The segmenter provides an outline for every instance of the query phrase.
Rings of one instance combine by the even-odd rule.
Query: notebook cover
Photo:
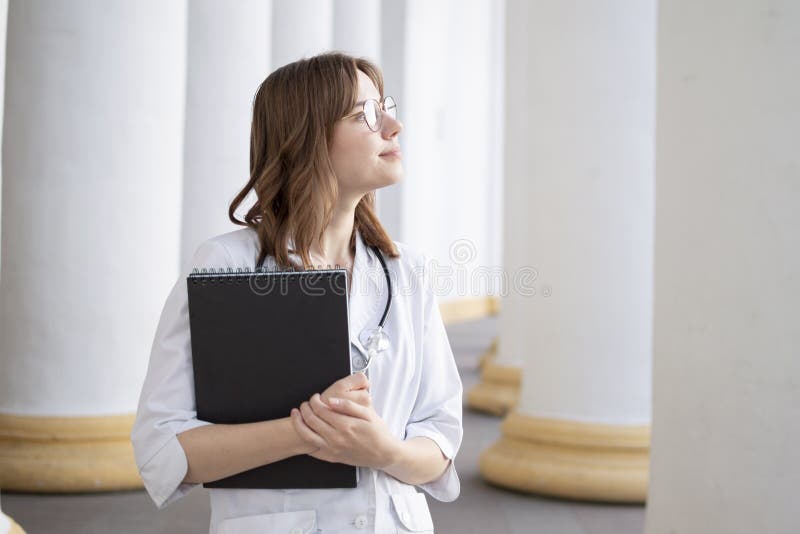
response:
[[[343,268],[311,271],[259,271],[252,273],[192,273],[187,280],[197,419],[216,423],[246,423],[289,417],[292,409],[351,373],[347,273]],[[212,488],[350,488],[358,486],[357,466],[326,462],[307,455],[298,455],[204,484]]]

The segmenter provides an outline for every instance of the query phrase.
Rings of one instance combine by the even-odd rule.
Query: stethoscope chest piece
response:
[[[360,353],[353,356],[352,361],[352,366],[354,371],[365,371],[374,358],[376,356],[388,350],[390,344],[388,336],[383,330],[381,326],[374,328],[370,328],[363,330],[359,336],[359,340],[366,351],[366,356]]]

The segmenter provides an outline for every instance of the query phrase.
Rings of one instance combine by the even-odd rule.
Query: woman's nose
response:
[[[382,133],[384,138],[389,139],[400,133],[403,127],[402,122],[397,119],[392,117],[383,111],[383,116]]]

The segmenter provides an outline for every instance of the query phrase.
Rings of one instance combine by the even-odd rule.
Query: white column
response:
[[[381,0],[380,15],[381,19],[380,48],[380,66],[383,72],[385,91],[397,100],[399,111],[398,116],[405,126],[405,131],[400,133],[399,140],[402,150],[406,150],[406,140],[408,136],[408,114],[405,108],[406,99],[405,84],[407,75],[406,22],[408,7],[408,0]],[[406,178],[396,185],[379,189],[376,193],[376,202],[378,214],[388,233],[398,240],[406,239],[403,235],[403,194]],[[404,167],[407,167],[408,156],[404,154]]]
[[[503,303],[499,352],[523,360],[519,407],[503,422],[503,438],[481,456],[481,471],[490,481],[516,489],[568,497],[615,501],[643,501],[646,492],[650,413],[652,271],[655,2],[626,1],[610,7],[589,2],[577,4],[515,0],[507,4],[507,84],[505,265],[512,287]]]
[[[336,0],[333,6],[333,48],[352,55],[366,57],[373,61],[379,61],[380,56],[381,24],[381,2],[377,0]]]
[[[272,55],[271,68],[274,69],[304,57],[308,57],[327,50],[331,48],[333,41],[333,0],[275,0],[273,4],[272,23]]]
[[[0,288],[0,485],[5,489],[102,489],[140,485],[128,437],[163,296],[174,282],[179,264],[181,191],[186,42],[186,2],[129,2],[79,3],[11,1],[8,18],[2,225],[2,274]],[[82,463],[72,454],[93,457]],[[14,436],[33,441],[20,445]]]
[[[402,9],[396,7],[384,17],[384,28],[397,24],[404,30],[398,42],[403,43],[403,52],[390,57],[402,60],[403,78],[391,80],[402,85],[387,85],[387,92],[398,96],[399,115],[405,126],[400,141],[404,156],[405,179],[397,186],[397,195],[382,192],[381,200],[399,200],[400,212],[394,214],[403,240],[417,244],[442,271],[441,282],[438,289],[446,322],[485,316],[495,309],[493,297],[500,296],[500,260],[496,234],[501,218],[497,208],[501,169],[494,160],[502,140],[496,133],[503,119],[496,111],[502,108],[502,78],[498,79],[498,64],[501,60],[502,25],[498,25],[498,12],[502,13],[502,4],[485,0],[472,2],[407,0]]]
[[[789,534],[799,533],[800,441],[800,316],[798,305],[800,301],[800,150],[797,127],[800,122],[800,10],[794,1],[727,2],[719,0],[701,3],[683,1],[659,3],[656,262],[654,356],[654,443],[646,528],[648,534],[752,533]]]
[[[249,180],[249,148],[253,98],[259,85],[269,73],[271,12],[270,5],[260,0],[249,0],[226,4],[211,0],[193,0],[189,5],[187,82],[186,87],[186,111],[182,232],[182,266],[186,269],[196,247],[208,237],[239,228],[228,219],[228,208],[232,199]],[[243,218],[247,209],[239,208],[239,219]]]

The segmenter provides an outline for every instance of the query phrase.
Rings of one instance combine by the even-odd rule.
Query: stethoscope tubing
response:
[[[375,245],[371,245],[372,250],[376,253],[382,265],[387,285],[387,300],[383,314],[379,322],[379,329],[383,329],[392,301],[392,293],[391,278],[384,258],[380,250]]]

